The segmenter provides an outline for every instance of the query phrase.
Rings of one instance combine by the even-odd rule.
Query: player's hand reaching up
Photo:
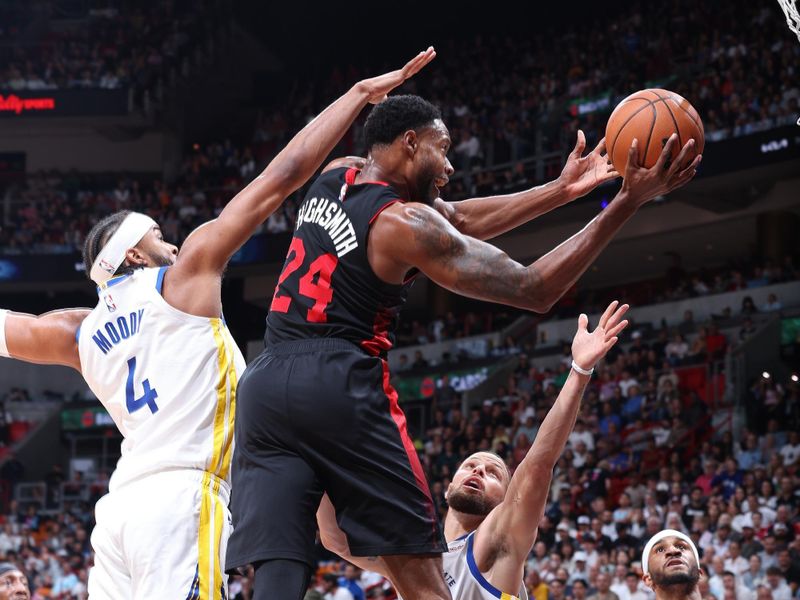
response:
[[[414,75],[435,58],[436,52],[432,46],[420,53],[400,69],[372,78],[363,80],[355,85],[361,88],[368,94],[368,101],[373,104],[379,103],[385,99],[388,93]]]
[[[677,150],[678,136],[673,133],[665,144],[657,161],[653,167],[648,169],[639,165],[638,139],[634,139],[628,154],[628,160],[623,182],[622,191],[627,192],[637,207],[658,196],[666,194],[686,184],[695,176],[697,168],[703,156],[699,154],[687,165],[689,154],[693,151],[695,143],[694,138],[688,141],[674,160],[672,158]]]
[[[574,361],[580,368],[588,370],[593,368],[598,361],[605,356],[617,341],[619,333],[628,325],[628,320],[621,320],[629,308],[627,304],[619,305],[618,301],[613,301],[602,315],[595,330],[590,333],[588,329],[588,318],[586,314],[580,314],[578,321],[578,329],[572,343],[572,356]]]
[[[602,183],[612,180],[620,175],[609,162],[606,152],[605,137],[601,140],[593,150],[585,156],[582,156],[586,146],[586,140],[583,130],[578,130],[577,139],[574,150],[570,153],[558,180],[564,186],[569,197],[574,199],[585,195]]]

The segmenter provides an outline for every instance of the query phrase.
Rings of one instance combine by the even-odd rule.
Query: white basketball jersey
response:
[[[234,416],[237,381],[245,366],[245,361],[222,319],[196,316],[182,312],[169,305],[161,296],[161,284],[167,267],[135,270],[133,274],[112,279],[99,293],[99,303],[82,323],[77,335],[82,374],[91,389],[102,403],[123,435],[120,460],[108,486],[111,491],[125,483],[151,473],[177,469],[194,469],[208,472],[229,483],[231,454],[233,450]]]
[[[449,588],[453,600],[529,600],[525,587],[521,584],[518,597],[508,593],[502,592],[488,582],[478,568],[473,555],[473,548],[475,531],[465,537],[448,543],[448,551],[442,555],[445,581]]]

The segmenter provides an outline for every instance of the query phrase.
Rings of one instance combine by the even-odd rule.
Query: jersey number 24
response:
[[[298,288],[300,294],[315,301],[314,305],[307,311],[306,318],[308,322],[317,323],[323,323],[327,321],[326,310],[333,297],[333,291],[331,287],[331,277],[338,263],[338,259],[336,255],[329,253],[320,256],[311,262],[305,274],[300,277]],[[279,277],[270,309],[277,312],[287,313],[291,303],[291,297],[286,295],[280,295],[280,286],[288,277],[302,266],[306,253],[302,238],[293,238],[289,250],[288,256],[292,256],[285,266]]]

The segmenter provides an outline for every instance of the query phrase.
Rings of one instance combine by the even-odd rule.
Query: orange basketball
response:
[[[695,146],[684,166],[688,165],[695,156],[704,150],[704,128],[698,113],[686,99],[676,93],[662,89],[646,89],[632,94],[619,103],[610,116],[606,128],[606,141],[608,154],[615,168],[620,174],[624,174],[628,158],[628,152],[634,138],[638,140],[639,165],[649,168],[655,164],[665,143],[673,133],[678,133],[678,143],[672,155],[677,155],[689,139],[695,139]]]

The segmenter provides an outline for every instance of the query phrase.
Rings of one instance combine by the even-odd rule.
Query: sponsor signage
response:
[[[128,89],[116,89],[112,90],[98,89],[74,90],[24,90],[14,91],[0,89],[0,118],[37,118],[51,116],[104,116],[123,115],[128,113]]]

